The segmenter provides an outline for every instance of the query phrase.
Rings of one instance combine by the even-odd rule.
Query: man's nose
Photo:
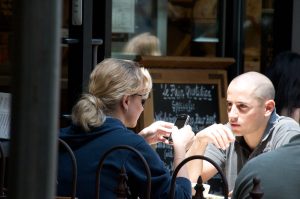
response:
[[[236,106],[232,106],[232,107],[228,113],[228,117],[231,118],[237,118],[238,116],[238,110]]]

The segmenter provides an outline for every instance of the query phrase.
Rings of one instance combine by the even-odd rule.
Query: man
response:
[[[260,188],[263,194],[263,198],[272,199],[298,199],[300,195],[300,178],[297,176],[300,172],[300,134],[291,139],[290,143],[279,148],[269,153],[263,154],[258,157],[251,160],[246,164],[240,172],[237,178],[233,194],[233,199],[251,199],[249,194],[253,188],[253,179],[256,178],[260,179]]]
[[[187,154],[188,156],[195,155],[204,155],[210,158],[220,166],[225,174],[228,181],[229,190],[233,190],[234,185],[237,175],[245,163],[250,159],[261,154],[275,149],[289,142],[290,138],[300,133],[299,124],[290,118],[280,116],[276,114],[274,98],[275,92],[274,88],[270,80],[265,76],[256,72],[247,72],[233,79],[228,87],[227,94],[227,100],[228,124],[215,124],[204,129],[198,132],[190,149]],[[217,173],[216,168],[207,161],[193,160],[188,163],[189,173],[192,182],[196,182],[200,174],[204,182],[208,180]]]

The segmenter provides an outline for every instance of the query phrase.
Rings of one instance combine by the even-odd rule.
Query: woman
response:
[[[149,145],[160,141],[168,143],[165,136],[169,136],[172,131],[174,151],[174,167],[185,157],[185,152],[194,135],[189,125],[179,131],[172,123],[160,121],[155,122],[141,131],[138,135],[127,128],[134,128],[140,115],[144,109],[143,107],[144,103],[147,98],[152,87],[152,81],[149,73],[146,69],[131,61],[108,58],[97,65],[90,76],[89,93],[84,95],[73,108],[72,115],[73,125],[61,130],[60,137],[70,145],[76,156],[78,168],[77,197],[81,199],[90,199],[95,197],[95,188],[96,170],[99,161],[103,154],[111,148],[120,145],[127,145],[133,147],[141,153],[147,162],[149,166],[151,174],[151,198],[168,198],[170,186],[171,178],[169,171],[164,166],[164,164],[154,150]],[[124,165],[128,178],[128,185],[132,196],[141,198],[145,198],[146,194],[146,173],[143,164],[132,152],[125,150],[118,150],[108,156],[101,171],[100,182],[100,198],[116,198],[115,191],[117,184],[121,166]],[[70,193],[71,184],[70,169],[70,161],[66,156],[60,155],[58,173],[58,195],[62,196]],[[177,175],[175,193],[176,198],[191,198],[191,184],[188,178],[187,170],[184,165]]]
[[[276,109],[279,114],[290,117],[294,119],[300,124],[300,63],[300,54],[293,52],[287,51],[281,53],[277,55],[273,62],[271,67],[267,71],[267,75],[272,82],[275,88],[276,92],[275,100],[276,104]]]

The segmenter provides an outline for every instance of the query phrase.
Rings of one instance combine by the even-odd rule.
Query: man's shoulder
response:
[[[274,130],[278,131],[283,130],[292,130],[299,131],[300,133],[300,128],[299,123],[298,123],[293,119],[289,117],[283,116],[279,116],[275,122],[274,121],[273,126]]]
[[[279,116],[276,121],[279,122],[290,122],[294,124],[297,124],[299,127],[299,123],[296,122],[293,118],[286,116]]]
[[[299,135],[300,133],[300,127],[298,123],[294,120],[291,118],[283,116],[280,116],[273,124],[273,125],[270,129],[270,133],[272,136],[271,142],[273,143],[273,147],[277,148],[278,147],[285,144],[289,143],[290,139],[296,135]]]

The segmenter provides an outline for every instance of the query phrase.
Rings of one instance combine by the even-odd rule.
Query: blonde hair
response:
[[[123,52],[128,53],[132,53],[143,56],[144,55],[148,55],[157,56],[161,55],[160,44],[159,40],[156,36],[149,34],[151,33],[146,32],[138,35],[134,37],[130,40],[128,42],[124,48]]]
[[[124,95],[142,94],[142,95],[147,98],[152,88],[152,80],[148,70],[140,66],[137,62],[111,58],[107,58],[97,65],[92,72],[90,76],[89,89],[88,94],[84,94],[73,108],[72,113],[72,120],[74,124],[82,127],[85,131],[89,131],[91,127],[101,126],[105,120],[106,115],[109,115],[114,112],[117,105]]]

